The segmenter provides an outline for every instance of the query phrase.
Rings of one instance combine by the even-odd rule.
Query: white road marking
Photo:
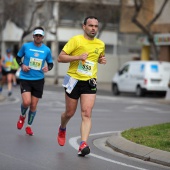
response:
[[[141,112],[143,110],[152,112],[157,113],[169,113],[169,111],[163,111],[159,109],[151,107],[142,106],[136,105],[131,105],[133,106],[129,106],[125,108],[125,111],[129,111],[131,112],[134,111],[135,113],[137,108],[139,111],[139,108]]]
[[[125,108],[128,110],[132,110],[138,108],[138,106],[136,105],[132,105],[134,106],[129,106]]]
[[[117,161],[103,157],[92,153],[89,154],[89,155],[102,160],[116,164],[124,166],[133,168],[137,170],[149,170],[147,169],[146,169],[138,167],[132,165]],[[74,148],[77,150],[79,148],[79,144],[77,142],[78,139],[82,137],[78,136],[76,137],[70,138],[69,140],[69,144]],[[110,131],[108,132],[104,132],[92,134],[90,134],[90,136],[103,135],[111,133],[117,132],[119,131]]]

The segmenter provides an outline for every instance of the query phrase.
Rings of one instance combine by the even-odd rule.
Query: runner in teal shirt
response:
[[[24,56],[23,64],[27,66],[29,66],[30,70],[27,72],[21,70],[20,75],[20,79],[33,80],[38,80],[44,78],[44,73],[42,69],[44,67],[45,61],[48,63],[53,63],[53,62],[50,49],[44,44],[40,45],[42,46],[37,46],[33,43],[35,42],[28,42],[30,43],[25,43],[21,48],[17,55],[18,57],[22,57]]]
[[[21,68],[20,75],[20,84],[22,100],[21,109],[21,113],[19,117],[19,119],[17,123],[17,127],[20,131],[21,130],[24,124],[26,116],[27,109],[29,108],[28,118],[28,122],[26,128],[25,127],[26,134],[30,135],[34,135],[31,126],[32,124],[37,111],[37,105],[40,97],[41,98],[42,98],[45,79],[44,81],[44,72],[46,72],[50,71],[53,67],[53,61],[51,53],[51,51],[46,45],[42,43],[42,41],[44,37],[44,29],[41,27],[36,27],[33,33],[33,37],[34,41],[32,42],[25,43],[21,48],[18,53],[16,58],[17,62]]]

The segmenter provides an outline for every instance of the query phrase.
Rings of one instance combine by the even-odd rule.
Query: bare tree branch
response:
[[[37,5],[31,14],[31,17],[27,30],[24,31],[22,37],[21,38],[21,42],[23,42],[24,37],[31,33],[33,30],[32,25],[33,27],[34,18],[36,13],[38,9],[42,7],[46,1],[44,1],[42,2],[37,4]]]
[[[138,17],[141,10],[144,9],[143,4],[143,0],[134,0],[135,7],[135,11],[133,16],[132,18],[132,22],[134,23],[146,34],[153,50],[154,55],[153,56],[157,61],[158,57],[158,52],[157,47],[154,41],[154,36],[152,30],[151,32],[151,27],[155,21],[159,18],[162,13],[163,10],[165,6],[168,1],[169,0],[164,0],[164,1],[157,15],[155,15],[155,16],[146,26],[142,25],[142,23],[138,21],[137,17]]]
[[[165,4],[169,1],[168,0],[164,0],[164,1],[161,8],[160,9],[160,10],[152,20],[148,23],[146,27],[149,28],[150,28],[153,23],[159,18],[163,11],[165,6],[167,5]]]
[[[148,30],[144,25],[143,27],[142,23],[141,23],[137,20],[137,16],[138,17],[140,12],[143,7],[143,0],[134,0],[135,4],[134,2],[135,6],[135,12],[132,18],[132,22],[136,24],[143,32],[149,36],[149,34]]]

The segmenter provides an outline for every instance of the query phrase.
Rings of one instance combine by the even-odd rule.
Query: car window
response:
[[[129,69],[129,65],[124,66],[119,72],[119,76],[120,75],[127,73]]]

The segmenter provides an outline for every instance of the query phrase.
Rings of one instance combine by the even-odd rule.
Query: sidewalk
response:
[[[126,139],[121,136],[121,132],[117,133],[115,133],[106,140],[106,144],[114,150],[120,152],[129,156],[141,159],[145,161],[149,161],[152,162],[166,166],[170,167],[170,152],[168,152],[156,149],[141,145],[134,143]]]

